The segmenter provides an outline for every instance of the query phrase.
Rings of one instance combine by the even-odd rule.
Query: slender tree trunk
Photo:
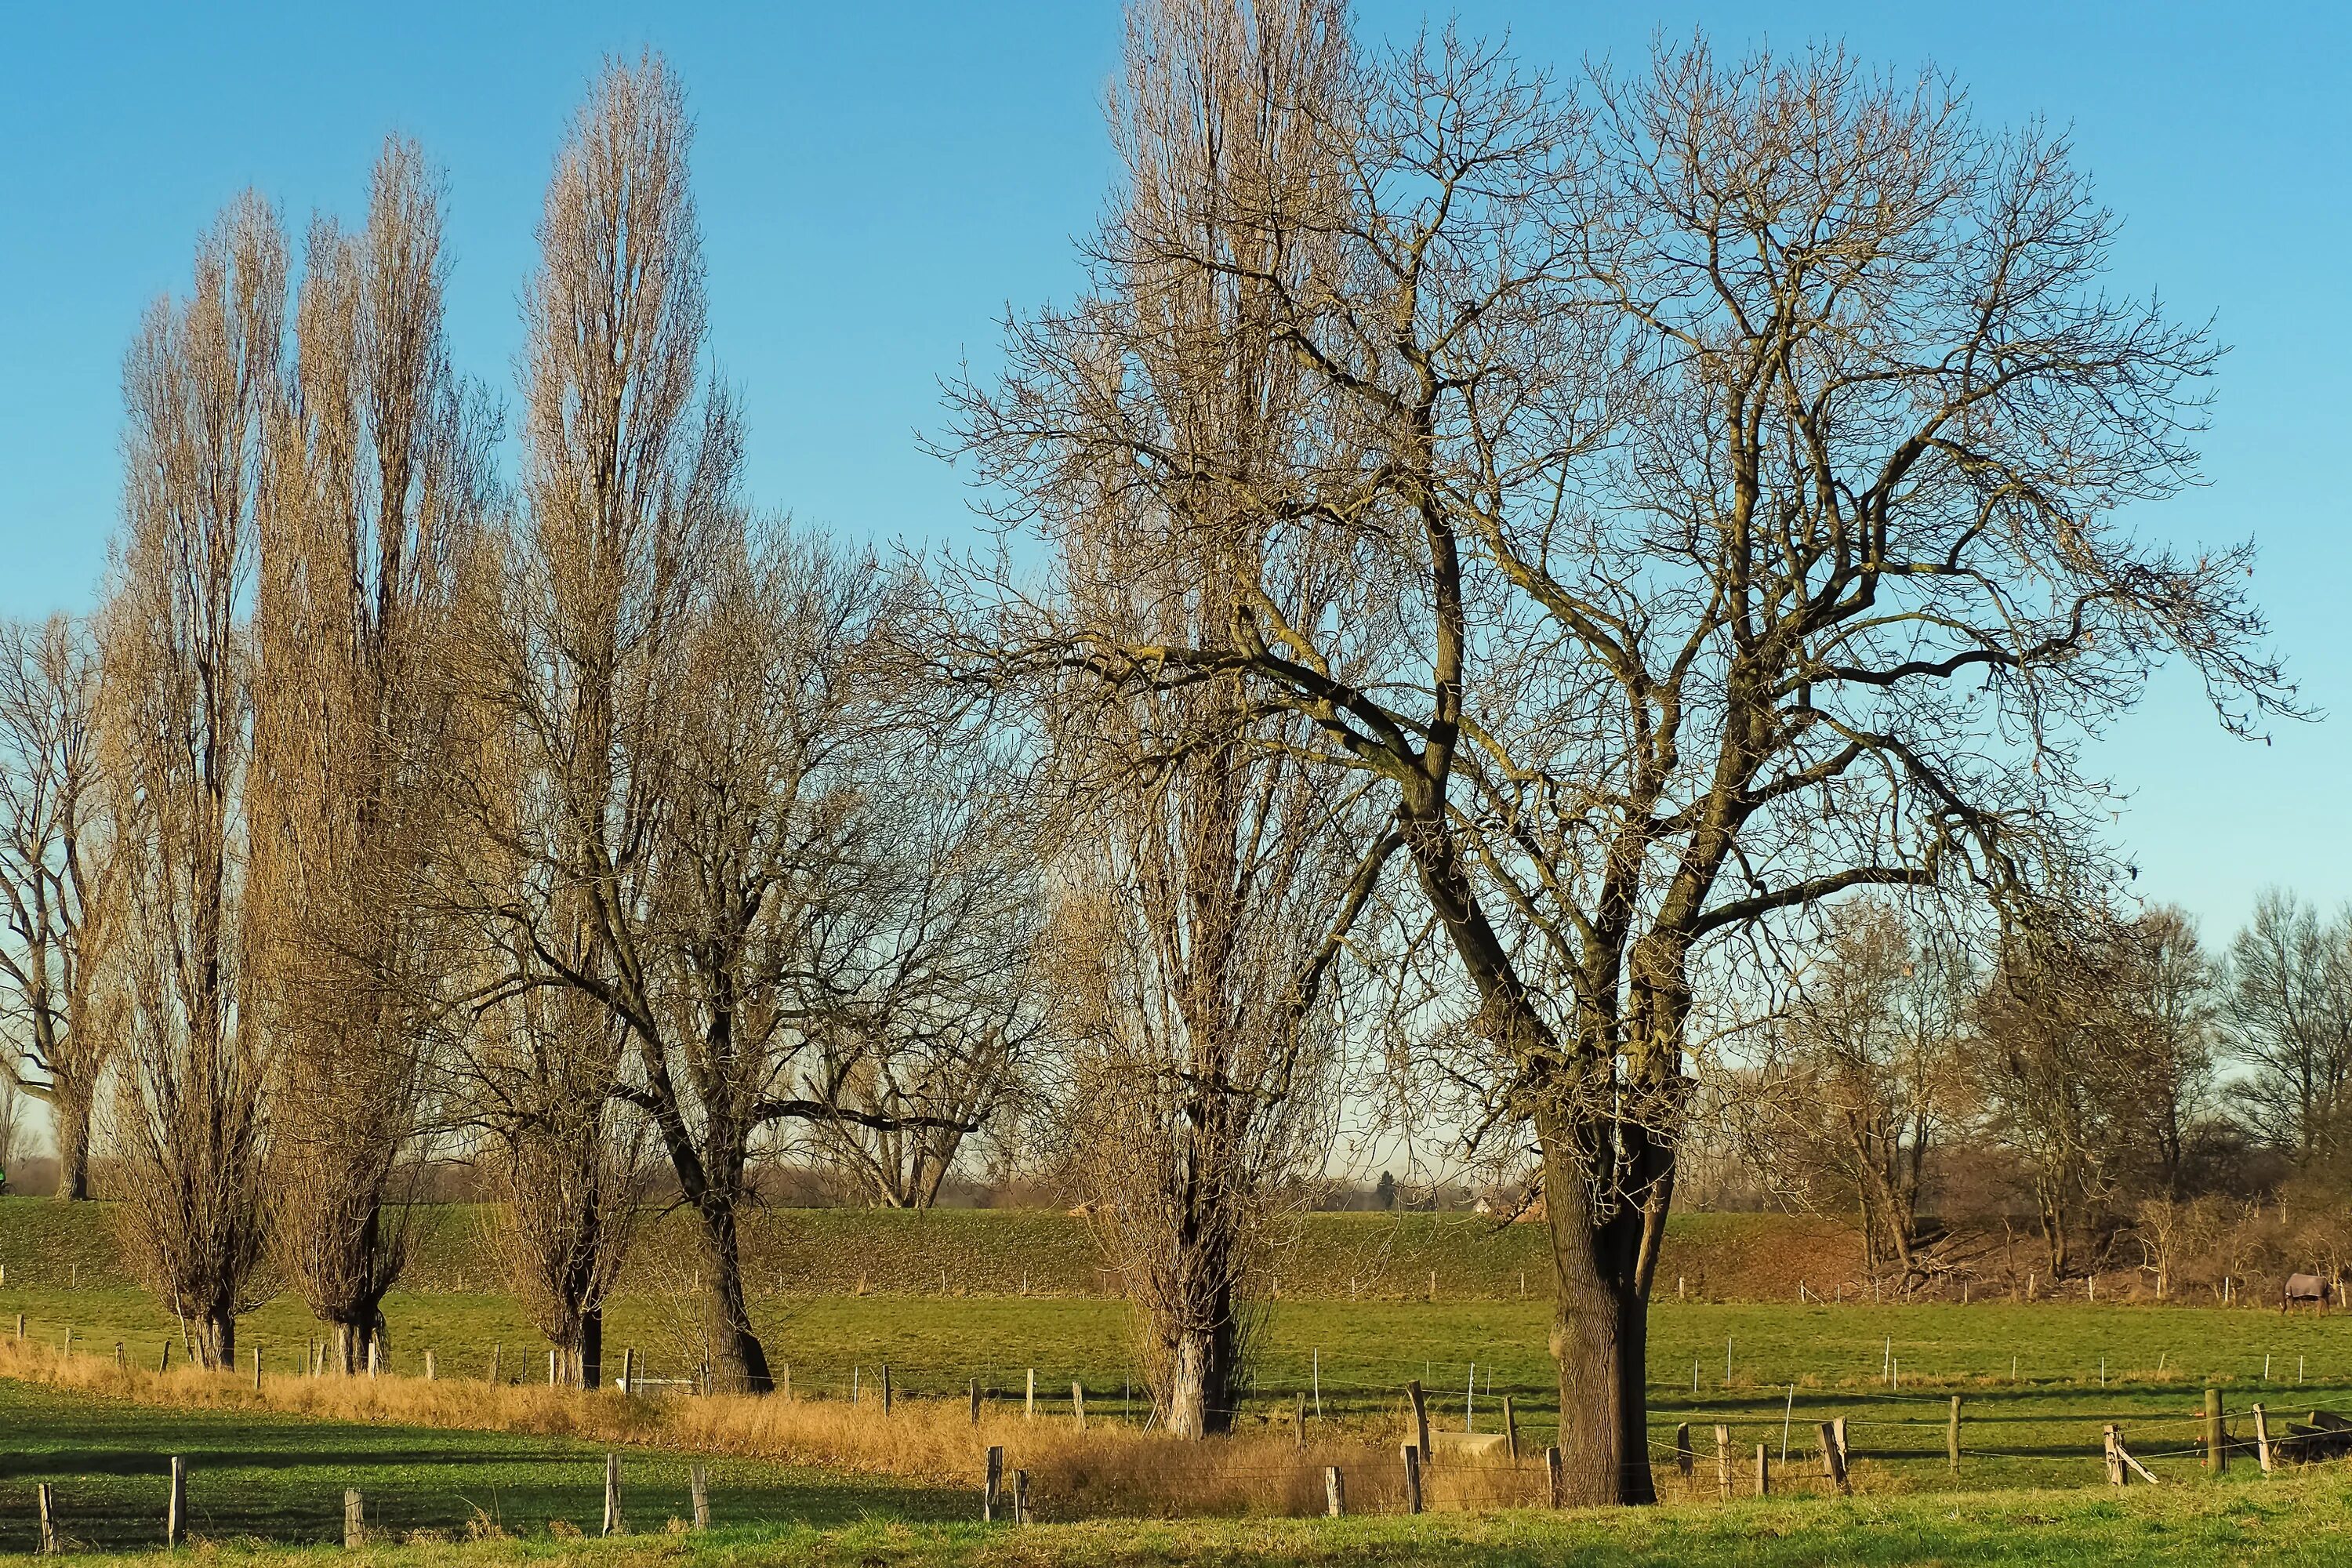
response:
[[[715,1346],[714,1387],[730,1392],[765,1394],[773,1391],[772,1376],[764,1351],[751,1324],[740,1257],[738,1216],[732,1203],[711,1197],[698,1206],[705,1230],[706,1265],[711,1275],[709,1282],[711,1343]]]
[[[89,1195],[89,1156],[93,1099],[92,1087],[73,1076],[59,1075],[50,1102],[59,1163],[58,1178],[55,1196],[64,1202],[88,1202]]]
[[[601,1386],[601,1368],[603,1314],[601,1306],[584,1311],[582,1317],[579,1343],[575,1353],[576,1385],[584,1390],[595,1390]]]

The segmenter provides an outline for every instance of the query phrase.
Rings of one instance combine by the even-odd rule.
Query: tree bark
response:
[[[56,1198],[65,1202],[81,1202],[89,1200],[89,1156],[93,1100],[92,1087],[61,1073],[57,1079],[50,1102],[59,1163]]]
[[[234,1370],[236,1350],[236,1315],[232,1306],[225,1303],[214,1307],[199,1323],[194,1351],[199,1364],[212,1370]]]
[[[1568,1133],[1548,1120],[1538,1131],[1544,1152],[1546,1204],[1555,1258],[1555,1323],[1551,1340],[1559,1382],[1563,1502],[1572,1505],[1647,1504],[1657,1500],[1648,1452],[1645,1390],[1647,1272],[1638,1268],[1638,1227],[1630,1235],[1623,1213],[1596,1220],[1584,1158]]]
[[[711,1342],[714,1348],[713,1387],[719,1391],[766,1394],[773,1390],[772,1375],[763,1348],[751,1324],[740,1257],[738,1215],[732,1204],[714,1197],[698,1206],[705,1230],[706,1264],[710,1272],[709,1300]]]

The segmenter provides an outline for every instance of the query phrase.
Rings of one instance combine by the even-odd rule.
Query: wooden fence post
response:
[[[1505,1429],[1507,1454],[1510,1463],[1516,1468],[1519,1459],[1519,1446],[1515,1410],[1512,1395],[1505,1394],[1502,1401],[1502,1409]]]
[[[1036,1370],[1033,1367],[1027,1371],[1024,1418],[1033,1420],[1035,1416],[1036,1391]]]
[[[125,1370],[127,1365],[124,1343],[119,1341],[115,1342],[114,1360],[118,1370]]]
[[[883,1414],[887,1417],[892,1414],[894,1403],[894,1390],[888,1363],[885,1363],[881,1368],[881,1399]]]
[[[1406,1389],[1413,1417],[1414,1441],[1421,1454],[1425,1457],[1430,1451],[1429,1442],[1430,1435],[1426,1397],[1422,1384],[1417,1380],[1408,1382]]]
[[[621,1491],[621,1459],[617,1452],[608,1452],[605,1457],[604,1478],[604,1498],[603,1534],[608,1538],[624,1534]]]
[[[1677,1423],[1675,1440],[1676,1469],[1683,1480],[1687,1482],[1694,1477],[1695,1457],[1688,1422]]]
[[[635,1381],[635,1352],[634,1347],[625,1347],[620,1379],[618,1387],[621,1394],[625,1397],[633,1393]],[[427,1376],[430,1377],[430,1352],[427,1355]]]
[[[974,1377],[970,1384],[970,1421],[975,1426],[980,1424],[982,1405],[981,1391],[978,1380]]]
[[[1759,1443],[1756,1451],[1756,1489],[1758,1497],[1769,1496],[1770,1486],[1769,1456],[1768,1444]]]
[[[362,1495],[359,1490],[347,1489],[344,1493],[343,1545],[346,1550],[356,1549],[363,1544],[365,1534],[363,1503]]]
[[[1562,1506],[1564,1488],[1564,1459],[1559,1447],[1552,1446],[1546,1448],[1545,1455],[1549,1508],[1557,1509]]]
[[[1824,1476],[1835,1491],[1842,1495],[1851,1495],[1852,1490],[1835,1434],[1830,1422],[1822,1422],[1818,1427]]]
[[[489,1362],[488,1381],[495,1385],[501,1382],[500,1362],[502,1350],[502,1342],[494,1342],[493,1352]]]
[[[382,1340],[372,1332],[367,1341],[367,1374],[371,1379],[380,1375],[381,1365]]]
[[[169,1487],[166,1524],[166,1546],[176,1548],[184,1542],[186,1521],[186,1466],[184,1458],[173,1455],[169,1461]]]
[[[1032,1521],[1029,1496],[1030,1473],[1024,1468],[1015,1470],[1013,1475],[1013,1500],[1014,1521],[1017,1525],[1027,1525]]]
[[[2116,1424],[2108,1423],[2104,1427],[2104,1459],[2108,1481],[2113,1486],[2120,1488],[2127,1485],[2127,1479],[2120,1454],[2117,1429]]]
[[[261,1347],[257,1344],[253,1347],[253,1387],[255,1393],[259,1394],[262,1390],[263,1368],[263,1358]]]
[[[1850,1467],[1851,1461],[1847,1442],[1846,1426],[1847,1418],[1841,1415],[1833,1419],[1831,1426],[1838,1451],[1841,1468]]]
[[[1074,1415],[1077,1430],[1082,1434],[1086,1429],[1085,1389],[1081,1381],[1074,1380],[1071,1392]]]
[[[1411,1515],[1423,1512],[1422,1471],[1422,1452],[1417,1446],[1409,1443],[1402,1446],[1402,1452],[1407,1510]]]
[[[1950,1406],[1947,1439],[1948,1467],[1951,1473],[1957,1475],[1960,1468],[1960,1430],[1962,1400],[1960,1395],[1952,1395],[1950,1401]]]
[[[1717,1425],[1715,1429],[1717,1459],[1719,1495],[1723,1500],[1728,1500],[1734,1496],[1734,1481],[1730,1431],[1728,1425]]]
[[[689,1473],[690,1498],[693,1525],[697,1531],[707,1531],[709,1527],[709,1476],[707,1466],[698,1465],[691,1468]]]
[[[40,1553],[44,1555],[58,1554],[59,1548],[52,1483],[43,1482],[37,1486],[37,1507]]]
[[[1000,1446],[990,1446],[986,1451],[982,1507],[982,1519],[984,1522],[993,1521],[997,1517],[1003,1489],[1004,1449]]]
[[[2218,1387],[2207,1387],[2204,1398],[2204,1416],[2205,1469],[2216,1475],[2225,1472],[2227,1459],[2221,1393]]]
[[[1345,1513],[1344,1480],[1340,1467],[1329,1466],[1325,1470],[1326,1510],[1328,1517],[1342,1517]]]
[[[2262,1473],[2268,1475],[2273,1473],[2274,1464],[2264,1406],[2258,1403],[2252,1406],[2259,1463]]]
[[[1307,1446],[1306,1404],[1306,1395],[1302,1392],[1296,1396],[1294,1420],[1296,1447],[1303,1453]]]

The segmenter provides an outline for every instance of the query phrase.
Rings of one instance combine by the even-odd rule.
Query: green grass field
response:
[[[604,1451],[556,1438],[154,1408],[0,1380],[0,1552],[30,1552],[37,1542],[31,1492],[36,1482],[52,1483],[64,1534],[79,1547],[121,1549],[157,1542],[166,1494],[168,1456],[188,1460],[191,1532],[203,1538],[341,1542],[344,1489],[362,1491],[370,1527],[397,1539],[420,1531],[464,1534],[471,1523],[542,1534],[553,1520],[593,1532],[601,1525]],[[715,1523],[785,1518],[831,1529],[880,1513],[910,1521],[958,1519],[969,1512],[966,1498],[913,1487],[723,1458],[709,1461]],[[625,1473],[625,1508],[637,1528],[659,1531],[670,1518],[688,1515],[688,1457],[646,1452],[631,1456]]]
[[[1195,1560],[1308,1562],[1344,1552],[1383,1560],[1459,1561],[1683,1561],[1702,1551],[1725,1562],[2149,1561],[2191,1541],[2264,1560],[2345,1560],[2343,1470],[2332,1465],[2265,1480],[2247,1457],[2218,1482],[2200,1473],[2194,1415],[2205,1385],[2221,1385],[2240,1436],[2257,1400],[2283,1425],[2315,1406],[2352,1413],[2352,1321],[2240,1308],[2069,1302],[1826,1306],[1664,1299],[1653,1310],[1649,1367],[1654,1442],[1667,1498],[1693,1505],[1608,1522],[1509,1513],[1484,1521],[1214,1523],[1142,1531],[1117,1552],[1081,1527],[1041,1529],[1013,1542],[943,1525],[971,1511],[967,1495],[735,1461],[719,1465],[720,1517],[743,1526],[658,1549],[674,1556],[908,1563]],[[320,1541],[339,1532],[342,1488],[358,1486],[390,1532],[459,1531],[479,1516],[546,1543],[549,1520],[595,1522],[599,1454],[557,1439],[153,1410],[0,1383],[0,1552],[28,1541],[31,1481],[54,1480],[72,1533],[99,1547],[152,1538],[168,1453],[191,1455],[197,1530],[222,1540]],[[1408,1379],[1424,1383],[1439,1428],[1496,1430],[1507,1395],[1528,1448],[1551,1441],[1557,1406],[1546,1301],[1500,1290],[1484,1299],[1347,1300],[1325,1271],[1301,1271],[1266,1314],[1245,1421],[1287,1421],[1298,1395],[1319,1400],[1319,1421],[1360,1434],[1400,1435]],[[976,1376],[996,1399],[1016,1398],[1033,1367],[1051,1417],[1064,1419],[1070,1381],[1086,1383],[1092,1420],[1139,1418],[1124,1307],[1095,1294],[777,1291],[771,1278],[756,1303],[765,1342],[801,1397],[842,1398],[887,1363],[901,1395],[958,1398]],[[71,1327],[77,1352],[152,1364],[175,1325],[122,1276],[90,1210],[0,1199],[0,1331],[57,1345]],[[414,1373],[430,1347],[445,1378],[483,1376],[496,1344],[507,1377],[543,1376],[543,1344],[506,1297],[453,1286],[468,1263],[445,1215],[434,1289],[400,1291],[387,1304],[395,1373]],[[1757,1443],[1786,1459],[1777,1487],[1818,1488],[1813,1424],[1846,1417],[1859,1500],[1717,1503],[1712,1428],[1730,1426],[1745,1492]],[[631,1345],[656,1374],[684,1371],[688,1295],[652,1288],[623,1295],[607,1319],[608,1367]],[[318,1330],[298,1301],[282,1296],[247,1319],[241,1334],[273,1370],[291,1370]],[[642,1529],[683,1511],[685,1455],[632,1459],[629,1510]],[[960,1248],[1068,1233],[1062,1216],[961,1215],[938,1226]],[[2118,1498],[2104,1483],[2099,1429],[2113,1420],[2167,1486]],[[835,1243],[878,1255],[906,1233],[827,1215]],[[1693,1426],[1697,1474],[1684,1484],[1669,1458],[1675,1426]],[[1987,1510],[2040,1521],[1996,1553]],[[1960,1473],[1945,1458],[1950,1398],[1964,1399]],[[1420,1258],[1449,1239],[1449,1227],[1417,1215]],[[1334,1258],[1361,1237],[1336,1228],[1317,1245]],[[1452,1230],[1463,1248],[1496,1232]]]

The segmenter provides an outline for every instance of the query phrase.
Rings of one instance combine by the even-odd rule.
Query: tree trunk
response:
[[[711,1373],[714,1390],[766,1394],[773,1390],[772,1376],[764,1351],[751,1324],[740,1264],[737,1216],[732,1204],[712,1199],[698,1207],[704,1224],[707,1266],[710,1272],[709,1307],[715,1361]]]
[[[1563,1503],[1573,1505],[1646,1504],[1657,1500],[1648,1455],[1645,1384],[1647,1292],[1638,1265],[1640,1216],[1622,1213],[1596,1221],[1584,1162],[1564,1131],[1547,1125],[1540,1130],[1544,1153],[1546,1203],[1555,1259],[1555,1320],[1551,1348],[1559,1365]]]
[[[601,1386],[602,1306],[586,1310],[582,1317],[579,1343],[575,1354],[575,1384],[583,1390],[594,1390]]]
[[[89,1159],[93,1096],[87,1086],[59,1074],[51,1099],[53,1134],[58,1149],[59,1166],[55,1195],[59,1201],[79,1202],[89,1200]]]
[[[233,1310],[226,1304],[216,1306],[198,1322],[194,1352],[200,1365],[213,1370],[233,1370],[235,1363],[236,1318]]]
[[[1239,1375],[1238,1349],[1230,1288],[1221,1285],[1207,1314],[1211,1327],[1187,1327],[1171,1335],[1173,1352],[1170,1365],[1170,1385],[1166,1399],[1168,1430],[1177,1438],[1194,1439],[1232,1431]]]

